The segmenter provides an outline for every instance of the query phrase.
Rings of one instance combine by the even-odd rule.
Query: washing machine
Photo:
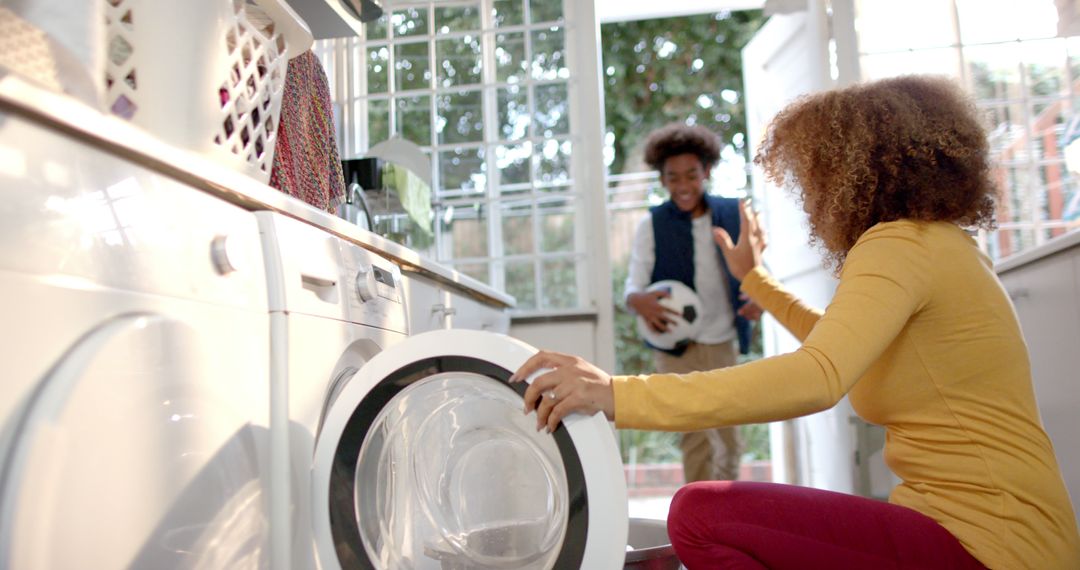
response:
[[[258,227],[252,214],[77,138],[45,122],[26,119],[0,108],[0,356],[4,379],[0,384],[0,568],[262,568],[269,565],[269,321]]]
[[[355,373],[382,350],[406,339],[408,329],[399,268],[384,258],[311,225],[277,213],[266,211],[257,213],[267,267],[271,332],[271,417],[273,440],[272,463],[274,558],[279,568],[303,569],[317,567],[309,491],[316,438],[327,412],[327,405]]]
[[[286,402],[287,441],[276,441],[274,449],[288,459],[289,497],[280,522],[289,526],[292,567],[408,569],[621,569],[627,544],[627,500],[622,466],[612,430],[602,415],[569,417],[554,433],[537,432],[534,417],[523,415],[524,384],[508,384],[508,377],[537,350],[510,337],[482,331],[447,329],[406,336],[407,298],[401,297],[401,273],[385,259],[296,220],[268,212],[259,214],[271,276],[272,337],[285,344],[287,357],[275,396]]]

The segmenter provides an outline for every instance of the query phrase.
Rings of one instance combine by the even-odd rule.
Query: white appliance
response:
[[[273,352],[288,358],[272,365],[275,478],[277,504],[272,526],[289,529],[282,540],[291,547],[291,567],[417,569],[468,568],[622,568],[627,542],[627,498],[617,446],[608,423],[601,416],[569,418],[553,435],[535,431],[535,418],[522,414],[524,385],[505,382],[536,349],[506,337],[481,331],[446,329],[409,337],[399,269],[387,261],[305,223],[268,212],[259,212],[269,277]]]
[[[272,363],[271,367],[274,481],[274,527],[275,560],[291,561],[278,567],[299,569],[316,567],[311,515],[310,483],[315,440],[328,403],[352,375],[381,350],[406,338],[408,330],[401,289],[400,269],[384,258],[303,222],[273,212],[256,212],[263,240],[268,276]]]
[[[269,565],[269,393],[268,389],[269,333],[263,266],[257,224],[252,214],[49,127],[0,110],[0,359],[4,370],[0,399],[0,568],[260,568]]]

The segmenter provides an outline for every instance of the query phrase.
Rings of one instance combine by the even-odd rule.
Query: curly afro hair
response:
[[[706,128],[699,126],[692,126],[681,123],[671,123],[651,133],[645,141],[645,160],[648,165],[658,171],[662,171],[665,161],[670,157],[685,154],[693,154],[697,156],[705,169],[709,169],[718,162],[720,155],[720,146],[719,137]]]
[[[838,271],[858,238],[876,223],[898,220],[946,221],[969,227],[994,228],[994,206],[998,193],[991,176],[986,135],[978,120],[974,105],[957,84],[943,77],[905,76],[867,83],[802,97],[780,112],[768,127],[755,162],[763,168],[767,178],[782,186],[796,188],[809,215],[813,243],[825,250],[827,263]]]

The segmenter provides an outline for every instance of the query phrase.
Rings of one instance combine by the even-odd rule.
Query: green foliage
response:
[[[769,433],[768,424],[751,424],[739,426],[739,430],[743,445],[743,460],[767,460],[771,458],[770,450]]]
[[[626,464],[642,464],[675,463],[682,461],[679,445],[681,435],[677,433],[652,431],[632,430],[618,430],[618,437],[622,460]]]
[[[680,462],[681,458],[679,444],[681,435],[677,433],[636,430],[618,430],[618,437],[622,461],[626,464],[650,464]],[[738,427],[743,444],[743,461],[767,460],[771,458],[770,452],[768,424],[751,424]]]
[[[615,156],[610,172],[622,172],[628,154],[653,129],[673,121],[690,121],[704,126],[719,134],[725,144],[730,143],[742,152],[745,146],[745,116],[742,79],[741,50],[765,21],[760,11],[725,12],[674,18],[603,24],[601,28],[604,73],[606,84],[605,111],[608,130],[614,134]]]

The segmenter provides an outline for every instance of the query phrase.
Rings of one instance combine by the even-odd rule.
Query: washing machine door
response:
[[[535,431],[535,415],[523,415],[524,384],[507,384],[507,378],[537,350],[508,337],[480,331],[440,330],[414,336],[379,353],[357,373],[332,403],[316,445],[313,479],[314,528],[321,565],[326,568],[431,569],[477,569],[622,568],[625,555],[627,528],[627,498],[621,463],[612,431],[602,415],[569,417],[551,434]]]

